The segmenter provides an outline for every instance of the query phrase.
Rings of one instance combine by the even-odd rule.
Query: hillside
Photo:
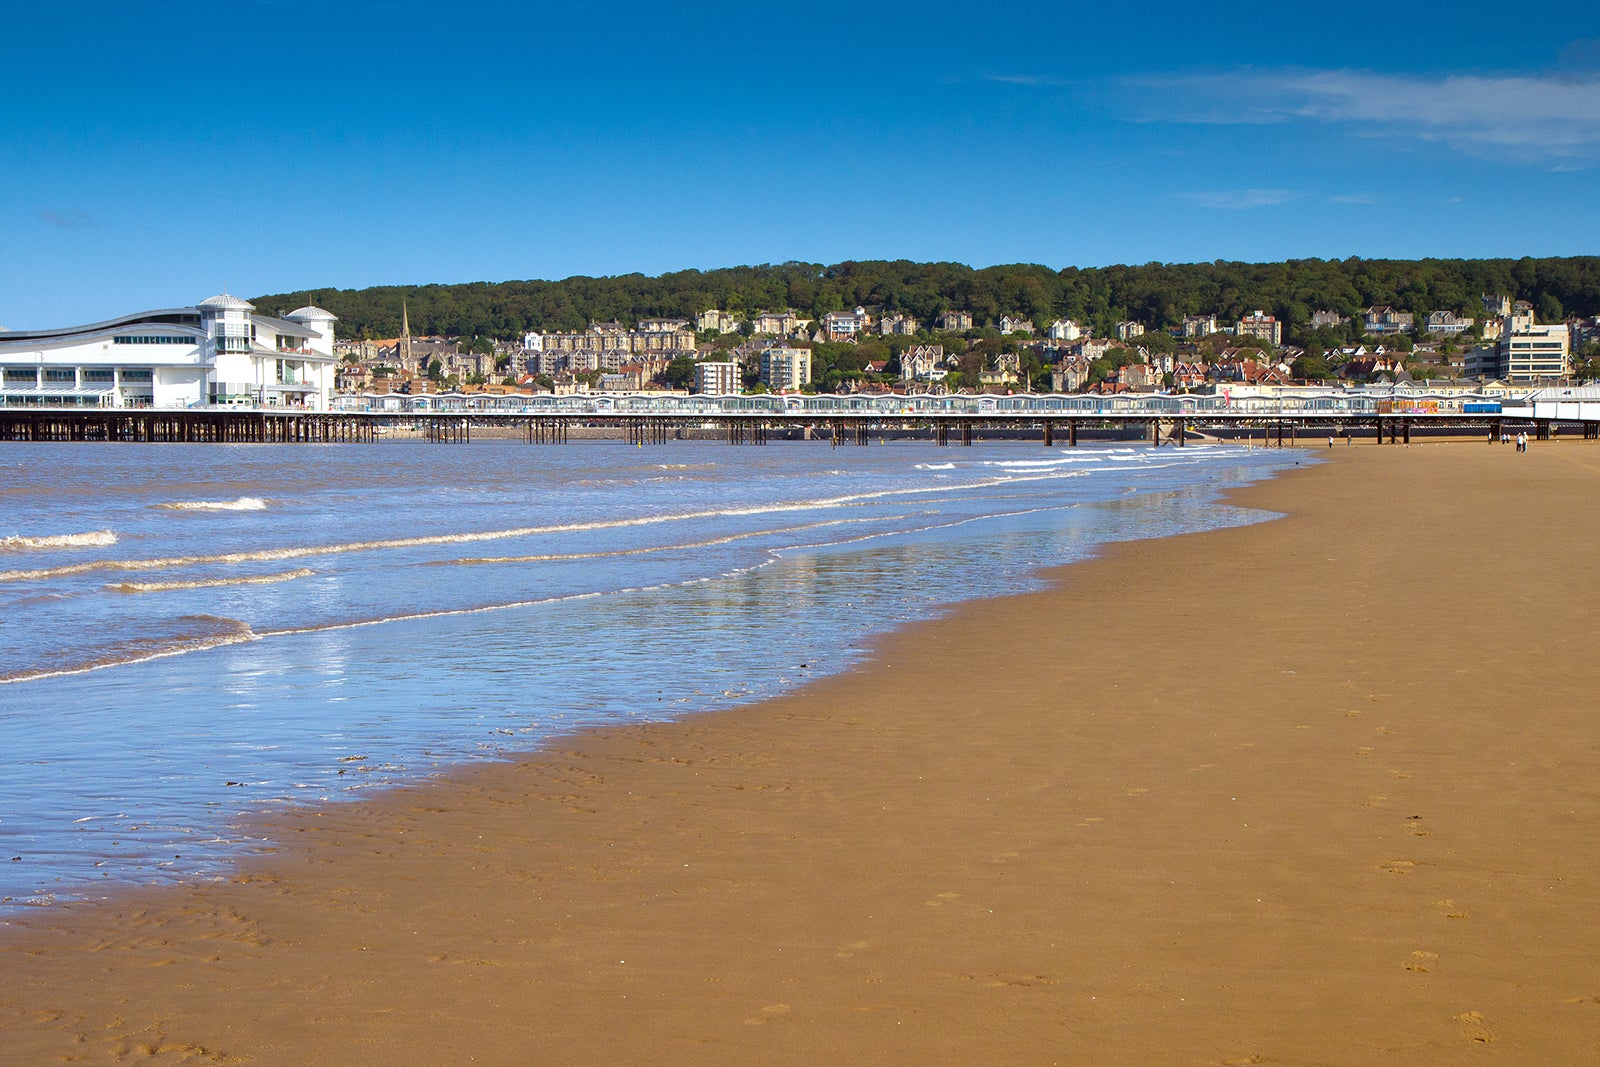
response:
[[[926,324],[944,310],[968,310],[981,325],[1005,313],[1020,314],[1043,324],[1057,317],[1072,318],[1105,334],[1117,320],[1131,319],[1156,329],[1177,324],[1184,315],[1213,313],[1227,321],[1261,308],[1284,322],[1287,342],[1304,337],[1313,311],[1327,309],[1347,315],[1372,305],[1387,304],[1422,317],[1436,309],[1481,316],[1481,294],[1501,293],[1534,302],[1540,321],[1600,313],[1600,257],[1530,258],[1515,259],[1303,260],[1258,264],[1225,262],[1053,269],[1036,264],[975,268],[959,264],[901,261],[853,261],[830,265],[790,263],[646,275],[376,287],[355,290],[317,289],[252,297],[252,302],[269,314],[313,302],[339,315],[341,337],[393,337],[400,332],[402,303],[407,305],[412,333],[511,338],[527,330],[577,330],[591,322],[617,319],[628,325],[644,317],[688,317],[712,307],[742,313],[788,307],[810,316],[861,305],[910,312]]]

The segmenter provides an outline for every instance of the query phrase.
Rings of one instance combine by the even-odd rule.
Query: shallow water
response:
[[[871,636],[960,600],[1029,589],[1041,567],[1083,558],[1105,542],[1257,521],[1262,515],[1217,506],[1216,493],[1292,465],[1297,455],[1225,446],[1095,446],[1049,450],[1015,441],[954,448],[907,442],[837,449],[810,442],[746,448],[683,441],[644,449],[614,441],[542,447],[493,440],[460,447],[398,442],[364,446],[82,445],[0,444],[0,736],[9,758],[0,788],[0,907],[95,894],[105,885],[212,876],[251,844],[234,825],[240,814],[284,804],[332,801],[469,760],[525,750],[582,724],[654,719],[753,702],[854,664]]]

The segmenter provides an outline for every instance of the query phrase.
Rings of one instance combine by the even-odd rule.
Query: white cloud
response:
[[[1210,124],[1244,124],[1309,122],[1343,127],[1358,135],[1419,139],[1482,155],[1515,152],[1550,161],[1600,158],[1600,76],[1505,76],[1463,75],[1428,78],[1357,70],[1265,71],[1244,70],[1230,73],[1131,80],[1126,84],[1138,98],[1140,121]]]

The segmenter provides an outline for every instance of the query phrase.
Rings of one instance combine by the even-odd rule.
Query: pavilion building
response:
[[[315,306],[301,307],[280,318],[256,314],[253,304],[223,293],[192,306],[141,312],[87,325],[48,330],[0,332],[0,405],[186,408],[210,404],[328,410],[335,377],[333,314]]]

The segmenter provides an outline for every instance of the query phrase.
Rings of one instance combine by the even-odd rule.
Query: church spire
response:
[[[411,337],[409,324],[407,303],[403,300],[402,307],[402,349],[401,353],[403,365],[410,369],[413,363]]]

